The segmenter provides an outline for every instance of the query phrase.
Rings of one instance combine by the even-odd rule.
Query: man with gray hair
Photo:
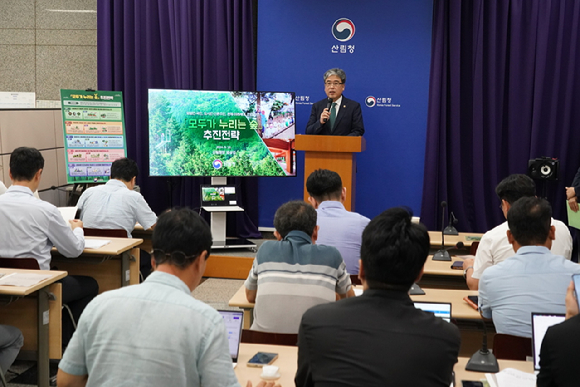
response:
[[[328,98],[326,98],[313,104],[310,117],[306,129],[306,134],[321,135],[354,136],[362,136],[365,132],[360,104],[341,95],[345,90],[346,74],[342,69],[334,68],[325,72],[324,77],[325,92]]]
[[[317,214],[313,207],[304,201],[292,201],[282,205],[276,212],[274,220],[276,241],[264,241],[258,252],[245,284],[247,300],[255,303],[252,330],[280,333],[297,333],[303,313],[312,306],[334,301],[338,298],[354,297],[349,274],[346,270],[345,264],[338,250],[330,246],[315,245],[318,233]]]

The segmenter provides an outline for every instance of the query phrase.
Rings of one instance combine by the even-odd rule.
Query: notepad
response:
[[[29,287],[35,285],[40,282],[44,280],[52,277],[52,274],[13,273],[2,276],[4,277],[0,278],[0,286],[8,286]]]
[[[110,240],[98,239],[86,239],[85,237],[85,249],[97,249],[102,247],[110,243],[111,242]]]

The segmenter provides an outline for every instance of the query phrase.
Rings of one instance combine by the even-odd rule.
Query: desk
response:
[[[242,343],[240,346],[240,352],[238,364],[235,370],[236,375],[240,384],[244,387],[249,379],[255,386],[260,379],[261,368],[247,367],[246,363],[255,353],[261,351],[278,353],[279,357],[273,364],[280,368],[281,377],[277,382],[284,387],[294,385],[294,379],[297,368],[297,359],[298,347],[271,345]],[[456,386],[461,387],[461,380],[479,380],[486,377],[484,373],[466,371],[465,367],[469,359],[468,357],[460,357],[454,368],[455,374]],[[529,373],[533,373],[533,362],[499,360],[500,370],[507,368],[514,368]]]
[[[133,238],[139,238],[143,240],[143,241],[139,248],[149,253],[153,252],[152,251],[152,235],[153,231],[152,229],[144,230],[142,225],[137,223],[131,234]]]
[[[65,270],[71,275],[84,275],[93,277],[99,283],[99,292],[116,289],[120,287],[139,283],[140,254],[138,246],[142,243],[142,239],[135,238],[85,237],[87,239],[103,239],[110,240],[110,243],[98,249],[85,249],[79,258],[66,258],[59,254],[56,249],[52,248],[52,260],[51,265],[56,267],[61,270]]]
[[[38,365],[38,386],[44,387],[49,385],[49,358],[58,359],[62,357],[61,348],[61,333],[62,285],[54,282],[65,277],[67,273],[63,271],[46,271],[11,269],[0,268],[0,273],[7,274],[16,272],[21,273],[48,274],[52,276],[33,286],[28,287],[0,286],[0,300],[5,300],[9,303],[3,306],[0,316],[0,323],[16,326],[22,331],[25,339],[22,350],[36,350]],[[15,299],[19,300],[12,303]]]
[[[451,256],[452,261],[432,261],[432,254],[427,259],[424,266],[424,274],[418,284],[422,287],[452,289],[457,289],[468,290],[466,282],[463,276],[463,270],[451,269],[451,266],[454,261],[461,261],[467,256]]]
[[[459,242],[463,242],[464,246],[469,249],[473,242],[479,242],[480,239],[484,234],[480,233],[459,233],[459,235],[444,235],[444,245],[448,247],[455,246]],[[442,240],[442,235],[441,231],[429,231],[430,243],[431,247],[440,249]],[[479,238],[479,239],[473,240],[473,238]]]

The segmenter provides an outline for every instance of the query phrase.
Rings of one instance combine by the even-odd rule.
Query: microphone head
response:
[[[441,205],[442,208],[445,208],[447,206],[447,202],[446,201],[442,201],[440,205]]]
[[[333,102],[332,98],[328,98],[327,100],[328,104],[332,104]]]
[[[456,248],[461,249],[464,247],[464,243],[460,241],[460,243],[459,241],[456,245]]]

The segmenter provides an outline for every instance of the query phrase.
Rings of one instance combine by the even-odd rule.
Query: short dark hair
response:
[[[111,179],[119,179],[123,181],[128,182],[138,175],[139,170],[135,161],[131,159],[127,158],[121,158],[114,161],[111,166]]]
[[[496,193],[500,200],[506,200],[510,205],[522,197],[536,196],[536,186],[533,180],[529,176],[522,174],[512,174],[501,181],[496,187]]]
[[[309,194],[311,196],[319,202],[326,200],[339,200],[342,193],[342,181],[338,173],[325,169],[317,169],[308,176],[306,183],[306,187]]]
[[[274,216],[274,226],[283,239],[291,231],[302,231],[310,236],[313,234],[317,221],[317,214],[315,209],[309,204],[303,201],[298,200],[288,202],[279,207]]]
[[[158,219],[156,225],[153,231],[152,238],[153,255],[157,264],[167,263],[178,267],[182,269],[187,267],[195,261],[203,251],[207,251],[209,256],[212,243],[212,237],[210,229],[206,221],[195,212],[188,208],[179,208],[163,213]]]
[[[44,167],[44,159],[41,153],[37,149],[28,147],[19,147],[13,151],[10,157],[10,171],[12,178],[16,181],[31,181],[37,172]]]
[[[512,204],[507,214],[507,219],[509,228],[515,240],[522,246],[526,246],[538,244],[544,244],[548,237],[550,231],[551,225],[552,208],[548,201],[544,199],[535,197],[525,197],[519,199]]]
[[[383,287],[391,285],[410,287],[418,277],[429,253],[430,243],[428,231],[422,224],[412,223],[410,213],[402,207],[390,208],[372,219],[362,233],[361,256],[367,283],[372,288]]]

